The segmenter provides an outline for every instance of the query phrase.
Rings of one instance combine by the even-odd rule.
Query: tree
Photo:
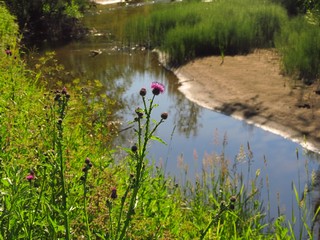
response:
[[[306,11],[306,16],[311,23],[315,24],[320,26],[320,4],[319,0],[304,0],[304,4]]]
[[[86,9],[93,5],[92,4],[91,0],[14,0],[5,0],[6,6],[12,14],[16,16],[20,29],[26,41],[30,40],[33,41],[37,39],[40,40],[46,39],[50,41],[72,38],[81,27],[78,20],[81,18]]]

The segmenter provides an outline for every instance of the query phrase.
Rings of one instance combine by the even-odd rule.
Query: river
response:
[[[296,217],[299,211],[292,186],[295,185],[300,195],[303,191],[304,187],[309,181],[312,172],[316,172],[319,166],[318,155],[308,151],[290,140],[261,129],[242,121],[203,108],[188,100],[178,89],[178,80],[174,74],[161,66],[155,53],[138,48],[128,48],[123,46],[117,37],[123,33],[122,23],[133,15],[138,14],[146,14],[151,10],[147,5],[137,6],[98,5],[97,9],[85,17],[84,21],[86,25],[93,29],[92,34],[88,38],[70,43],[53,49],[58,59],[73,76],[79,76],[87,79],[98,80],[106,87],[108,93],[115,92],[114,87],[121,90],[121,98],[124,104],[123,108],[115,109],[124,129],[133,118],[135,108],[140,106],[139,97],[139,91],[141,87],[150,88],[151,83],[155,81],[163,83],[166,87],[165,93],[155,98],[159,105],[153,116],[159,120],[161,112],[169,112],[169,117],[160,127],[157,134],[168,144],[154,143],[150,148],[149,159],[155,161],[156,165],[163,167],[167,174],[176,176],[182,184],[188,179],[192,181],[200,174],[207,159],[217,159],[223,152],[231,167],[236,162],[238,171],[247,172],[250,168],[249,178],[255,177],[256,171],[260,169],[261,189],[261,197],[264,202],[270,202],[270,220],[279,213],[284,214],[290,219],[293,211]],[[134,143],[133,130],[128,130],[120,137],[119,144],[129,147]],[[93,57],[90,50],[99,50],[99,54]],[[246,157],[240,159],[240,155],[246,153]],[[254,154],[249,159],[248,156],[250,151]]]

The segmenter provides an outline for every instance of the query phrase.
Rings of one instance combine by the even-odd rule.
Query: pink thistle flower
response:
[[[153,82],[151,85],[152,90],[153,88],[152,93],[155,95],[159,95],[159,94],[164,92],[165,88],[164,85],[158,82]]]
[[[67,88],[65,87],[63,87],[62,92],[62,94],[67,94]]]
[[[33,170],[30,170],[29,174],[26,176],[26,179],[30,182],[35,179],[35,174]]]
[[[26,176],[26,179],[31,182],[31,181],[35,179],[35,176],[32,174],[30,174]]]
[[[35,178],[34,175],[30,175],[32,174],[28,175],[27,174],[26,178],[29,182],[30,181],[34,179]]]

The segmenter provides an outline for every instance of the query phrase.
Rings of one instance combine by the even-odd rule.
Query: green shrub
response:
[[[56,0],[31,1],[23,0],[5,0],[3,1],[10,12],[17,20],[20,31],[23,35],[25,42],[34,45],[37,41],[41,41],[44,39],[51,41],[62,39],[67,40],[73,37],[83,35],[84,30],[78,20],[83,14],[86,9],[90,7],[92,1],[88,0],[72,0],[68,1]]]

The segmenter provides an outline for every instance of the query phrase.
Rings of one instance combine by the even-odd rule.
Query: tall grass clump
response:
[[[285,73],[296,77],[302,79],[307,83],[311,83],[312,82],[319,77],[320,65],[320,31],[319,26],[310,23],[303,17],[296,17],[283,27],[281,34],[277,38],[276,43],[276,47],[282,55],[282,59],[283,69]]]
[[[0,13],[1,17],[0,26],[0,49],[4,50],[3,49],[9,46],[9,48],[11,44],[16,44],[16,40],[18,36],[18,24],[15,23],[15,18],[11,15],[2,2],[0,2]]]
[[[275,33],[279,32],[283,23],[287,20],[286,11],[278,5],[263,1],[240,0],[242,1],[226,0],[228,1],[214,1],[210,3],[205,3],[201,2],[195,3],[175,3],[157,6],[148,17],[143,17],[129,23],[130,41],[134,41],[147,44],[154,48],[158,48],[168,54],[170,58],[169,62],[179,64],[199,56],[203,56],[213,54],[244,54],[255,48],[262,47],[274,47],[273,40]]]

